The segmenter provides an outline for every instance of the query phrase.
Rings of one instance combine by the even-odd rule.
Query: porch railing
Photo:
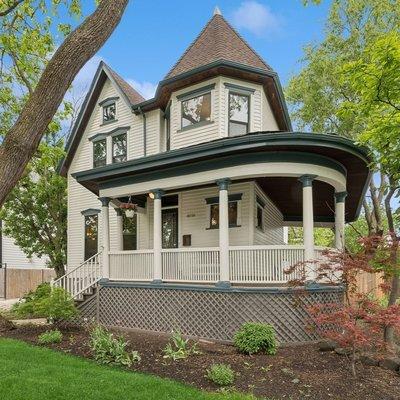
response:
[[[219,280],[220,271],[219,252],[219,248],[192,248],[188,249],[166,249],[162,251],[162,274],[163,280],[168,281],[193,282],[215,282]]]
[[[232,283],[283,283],[296,277],[294,274],[285,274],[285,270],[289,267],[298,263],[304,261],[304,247],[300,246],[288,246],[290,245],[276,246],[240,246],[230,247],[229,253],[230,259],[230,279]]]
[[[252,284],[263,283],[271,283],[280,284],[285,283],[289,280],[298,277],[294,274],[289,275],[284,272],[288,267],[304,261],[304,246],[274,245],[264,246],[233,246],[229,247],[230,271],[230,281],[234,283],[248,283]],[[218,246],[210,248],[194,248],[162,249],[162,280],[168,282],[187,282],[214,283],[220,281],[220,259]],[[136,251],[118,251],[109,253],[110,269],[110,280],[116,280],[149,281],[153,280],[154,272],[154,261],[153,250],[138,250]],[[316,248],[316,258],[321,258],[322,249]]]
[[[134,251],[123,251],[111,252],[109,253],[110,275],[110,279],[115,280],[125,280],[148,281],[153,280],[154,260],[153,250],[138,250]]]

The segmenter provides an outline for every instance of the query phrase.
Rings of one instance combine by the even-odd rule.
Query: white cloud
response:
[[[278,31],[281,25],[281,18],[272,12],[269,7],[254,0],[242,2],[238,9],[235,10],[232,15],[232,22],[236,27],[246,29],[258,36],[261,36],[265,34]]]
[[[127,79],[127,82],[136,90],[146,99],[150,99],[150,98],[154,97],[155,92],[157,87],[157,85],[153,83],[145,81],[143,82],[139,82],[133,79]]]

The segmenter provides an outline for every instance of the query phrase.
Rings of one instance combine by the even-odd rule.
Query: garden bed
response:
[[[217,386],[205,378],[207,368],[214,363],[230,364],[236,375],[234,387],[240,391],[274,399],[348,399],[383,400],[398,399],[400,391],[400,376],[395,372],[372,366],[358,365],[358,376],[355,380],[351,375],[350,368],[345,356],[340,356],[332,352],[319,352],[316,345],[305,345],[281,348],[276,356],[258,355],[249,356],[238,354],[233,346],[203,341],[199,342],[200,355],[193,355],[186,359],[177,361],[168,361],[163,358],[163,350],[169,339],[166,335],[129,331],[122,331],[123,335],[130,341],[130,348],[139,351],[142,359],[139,364],[135,364],[131,369],[169,378],[208,390],[217,390]],[[48,345],[49,348],[84,357],[93,358],[88,346],[89,336],[87,331],[79,327],[62,327],[63,339],[61,343]],[[49,327],[22,326],[5,332],[0,332],[0,336],[23,340],[37,345],[37,336]]]

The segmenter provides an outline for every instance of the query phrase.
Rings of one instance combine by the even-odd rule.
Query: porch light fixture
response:
[[[154,200],[155,196],[153,192],[149,192],[149,198],[153,200]]]

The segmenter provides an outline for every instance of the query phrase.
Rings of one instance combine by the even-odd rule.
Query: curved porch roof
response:
[[[339,136],[296,132],[257,132],[243,136],[226,138],[136,159],[122,163],[109,165],[73,174],[77,181],[96,194],[123,186],[136,184],[142,188],[148,188],[142,192],[156,188],[154,185],[162,179],[172,181],[179,176],[183,188],[191,188],[199,184],[182,178],[191,174],[210,173],[210,171],[231,171],[235,168],[242,172],[234,176],[226,176],[238,180],[254,179],[282,212],[285,221],[294,222],[301,220],[302,206],[301,185],[298,181],[298,176],[307,172],[307,166],[312,167],[318,176],[314,184],[314,214],[316,222],[332,222],[334,218],[334,191],[347,190],[348,196],[346,202],[346,221],[350,222],[358,217],[364,195],[370,179],[368,149],[355,145],[352,141]]]

